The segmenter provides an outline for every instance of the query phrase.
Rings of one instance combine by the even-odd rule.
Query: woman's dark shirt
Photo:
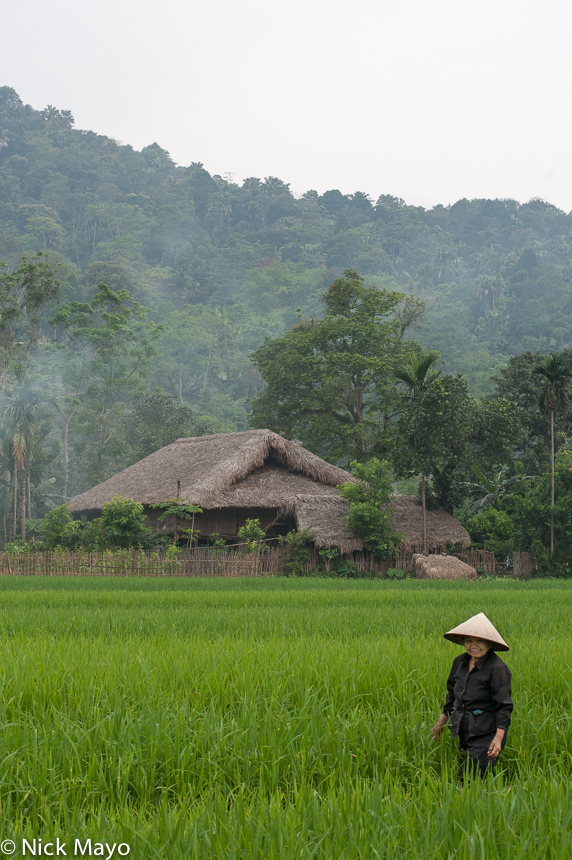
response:
[[[476,662],[473,671],[469,673],[470,654],[466,653],[456,656],[447,683],[447,695],[443,712],[448,716],[452,715],[451,726],[452,735],[456,737],[463,714],[469,712],[469,736],[478,736],[492,732],[499,728],[507,730],[510,725],[513,706],[511,695],[511,672],[495,651],[490,650]],[[483,714],[474,714],[480,710]]]

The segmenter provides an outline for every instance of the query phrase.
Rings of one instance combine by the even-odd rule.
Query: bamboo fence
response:
[[[125,576],[232,577],[274,575],[281,574],[283,565],[283,552],[279,549],[271,548],[266,552],[229,551],[216,548],[194,548],[183,552],[175,558],[168,558],[165,553],[123,552],[37,552],[25,554],[0,553],[0,575],[96,576]]]
[[[48,551],[19,554],[0,552],[0,575],[86,576],[215,577],[244,577],[278,575],[283,573],[285,555],[282,547],[271,547],[264,551],[248,552],[244,545],[223,548],[201,547],[183,550],[173,559],[164,552],[146,553],[141,551],[87,552]],[[412,551],[402,550],[394,560],[381,562],[368,552],[354,553],[350,561],[351,576],[385,575],[389,568],[413,572]],[[464,553],[451,553],[477,569],[496,574],[494,554],[487,551],[471,550]],[[305,574],[318,568],[334,571],[343,559],[338,558],[328,561],[314,548],[310,548],[308,560],[304,566]]]

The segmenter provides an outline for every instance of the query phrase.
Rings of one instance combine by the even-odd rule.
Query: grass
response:
[[[569,858],[572,854],[572,675],[568,667],[572,583],[559,581],[450,583],[267,579],[241,580],[72,579],[1,577],[0,583],[0,805],[3,827],[0,839],[68,839],[67,856],[72,856],[74,839],[127,844],[136,858],[297,858],[456,858],[462,859]],[[440,637],[442,632],[479,611],[487,613],[513,648],[506,658],[514,674],[515,717],[498,775],[484,785],[457,786],[458,753],[449,739],[433,745],[427,737],[440,712],[446,677],[457,648]]]

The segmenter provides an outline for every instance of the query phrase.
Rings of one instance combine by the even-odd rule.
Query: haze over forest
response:
[[[195,432],[248,428],[249,402],[263,387],[249,357],[267,338],[281,336],[301,317],[323,316],[322,295],[330,283],[348,268],[357,270],[369,284],[418,296],[428,305],[421,327],[411,334],[426,348],[440,351],[446,374],[464,373],[475,397],[493,393],[492,378],[509,358],[528,350],[545,353],[571,347],[572,216],[541,200],[464,200],[426,210],[386,194],[373,201],[362,188],[347,196],[334,189],[320,195],[311,189],[296,199],[285,177],[248,178],[239,186],[228,177],[211,176],[200,163],[177,166],[157,142],[139,151],[93,132],[75,129],[71,112],[52,107],[40,111],[23,104],[13,88],[0,87],[0,258],[14,271],[24,255],[46,252],[66,266],[59,302],[91,302],[100,282],[114,290],[123,289],[150,312],[138,325],[161,324],[162,330],[145,329],[157,352],[149,357],[141,380],[134,374],[117,396],[106,423],[104,452],[93,398],[84,399],[75,412],[67,494],[80,491],[130,463],[142,449],[123,432],[137,396],[158,386],[192,409]],[[41,342],[46,344],[33,369],[34,385],[53,391],[54,401],[66,404],[66,366],[47,312]],[[56,417],[46,432],[53,463],[62,457]]]

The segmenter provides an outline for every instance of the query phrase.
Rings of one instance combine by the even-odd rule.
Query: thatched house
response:
[[[320,535],[320,546],[339,546],[344,554],[363,549],[363,541],[345,527],[345,521],[349,508],[349,503],[339,495],[320,496],[299,494],[291,498],[284,507],[284,512],[294,517],[298,528],[310,528]],[[414,496],[394,495],[388,505],[393,511],[389,521],[391,529],[403,537],[402,547],[408,552],[421,552],[423,548],[423,534],[422,509]],[[427,551],[432,552],[439,551],[449,544],[459,544],[464,547],[471,543],[470,535],[460,523],[441,508],[427,511]]]
[[[413,552],[421,552],[423,547],[423,524],[422,509],[414,496],[396,495],[391,499],[390,504],[393,511],[390,521],[391,528],[402,535],[404,539],[403,545],[406,550]],[[427,522],[427,551],[432,552],[438,551],[448,544],[459,544],[466,548],[471,542],[470,535],[460,523],[443,509],[439,507],[435,510],[427,510],[426,518]]]
[[[117,495],[134,499],[144,505],[150,527],[172,531],[190,527],[189,521],[171,519],[160,523],[161,510],[152,510],[151,505],[177,498],[186,503],[200,505],[204,513],[196,515],[194,527],[200,530],[199,542],[216,533],[229,542],[236,541],[238,532],[248,519],[257,518],[270,537],[300,525],[294,509],[288,506],[292,498],[310,496],[315,499],[316,521],[313,525],[317,546],[338,546],[344,554],[363,547],[362,541],[345,529],[343,502],[336,487],[341,483],[354,480],[349,473],[328,463],[299,445],[269,430],[250,431],[180,439],[147,457],[94,488],[71,499],[68,504],[75,515],[87,520],[99,515],[103,504]]]
[[[269,537],[284,533],[293,528],[313,530],[317,548],[337,546],[345,556],[363,549],[363,539],[346,529],[345,520],[349,507],[336,488],[338,484],[356,480],[346,471],[330,464],[301,446],[269,430],[250,431],[180,439],[147,457],[94,488],[71,499],[68,505],[77,517],[88,520],[100,514],[103,504],[117,495],[143,503],[150,527],[171,532],[189,527],[190,522],[172,517],[165,521],[158,521],[162,511],[152,509],[151,505],[177,498],[182,502],[200,506],[204,512],[195,516],[194,527],[200,530],[199,541],[205,543],[214,532],[229,542],[237,541],[238,531],[248,519],[258,518]],[[406,549],[422,549],[422,513],[413,496],[395,496],[390,503],[394,511],[390,521],[392,528],[403,535]],[[449,542],[467,545],[470,541],[468,533],[443,510],[427,512],[428,549],[435,550]]]

